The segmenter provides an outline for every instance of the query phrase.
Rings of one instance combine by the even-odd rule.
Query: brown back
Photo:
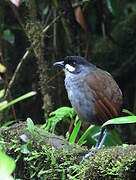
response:
[[[93,72],[93,73],[87,76],[87,83],[95,98],[94,98],[95,100],[94,105],[95,103],[95,107],[97,118],[99,121],[99,125],[101,125],[106,121],[113,118],[118,117],[120,113],[122,104],[122,93],[120,89],[114,79],[106,72],[98,68]]]

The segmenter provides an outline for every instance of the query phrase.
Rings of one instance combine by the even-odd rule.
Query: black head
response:
[[[79,73],[85,69],[91,66],[94,66],[90,63],[84,58],[80,56],[68,56],[66,57],[65,57],[63,61],[58,62],[54,63],[54,66],[62,67],[64,70],[68,71],[73,74],[75,74]]]

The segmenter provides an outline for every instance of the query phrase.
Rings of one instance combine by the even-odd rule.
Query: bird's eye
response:
[[[73,62],[72,65],[74,68],[76,66],[76,62]]]

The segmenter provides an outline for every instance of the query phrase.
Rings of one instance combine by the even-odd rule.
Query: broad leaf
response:
[[[0,176],[5,175],[9,175],[14,171],[15,167],[15,162],[11,157],[7,156],[4,152],[0,151]]]
[[[29,132],[33,135],[34,135],[34,129],[35,129],[33,121],[29,118],[27,118],[27,124]]]
[[[102,125],[102,128],[108,125],[115,124],[123,124],[136,123],[136,116],[127,116],[125,117],[120,117],[112,119],[106,122]]]

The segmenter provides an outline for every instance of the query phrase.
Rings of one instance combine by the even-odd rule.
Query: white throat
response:
[[[68,64],[66,64],[65,67],[65,69],[69,71],[70,72],[76,71],[74,70],[76,69],[72,66]]]

